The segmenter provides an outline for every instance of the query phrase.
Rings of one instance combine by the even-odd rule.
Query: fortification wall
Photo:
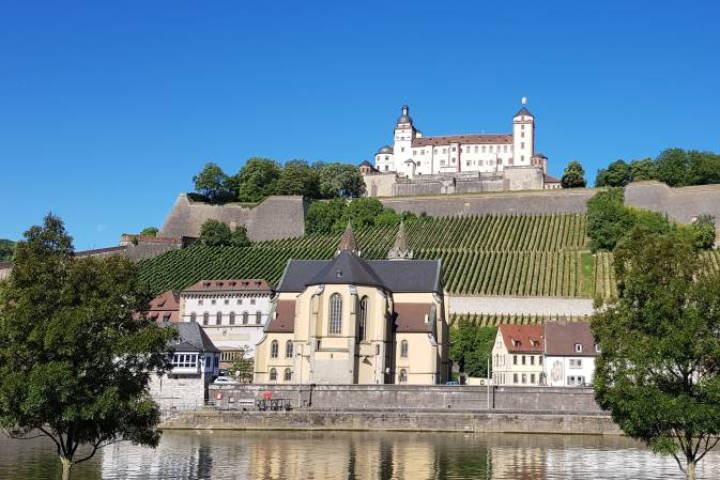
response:
[[[586,201],[596,193],[595,189],[572,189],[570,190],[538,191],[534,192],[508,192],[477,195],[423,198],[416,197],[394,198],[380,198],[383,205],[394,209],[398,212],[409,211],[419,214],[425,212],[431,216],[465,216],[491,214],[545,214],[568,213],[584,213],[586,209]]]
[[[254,241],[270,240],[302,236],[305,231],[304,223],[305,207],[302,196],[272,196],[267,198],[257,206],[251,207],[229,204],[225,205],[213,205],[192,201],[184,194],[180,194],[158,235],[166,237],[179,237],[183,236],[198,237],[203,223],[209,219],[215,219],[228,224],[232,230],[239,225],[246,225],[249,238]]]
[[[659,182],[642,182],[630,184],[625,191],[625,201],[626,205],[667,214],[672,219],[678,222],[689,223],[696,217],[703,214],[710,214],[720,221],[720,185],[709,185],[673,188]]]
[[[463,296],[447,295],[448,312],[452,314],[473,314],[528,315],[567,316],[579,317],[592,315],[594,311],[592,299],[578,298],[546,297],[489,296]]]

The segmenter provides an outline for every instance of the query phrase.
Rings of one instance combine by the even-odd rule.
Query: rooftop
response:
[[[268,293],[272,293],[272,287],[265,279],[220,279],[218,280],[202,280],[186,288],[182,293],[218,293],[237,292]]]

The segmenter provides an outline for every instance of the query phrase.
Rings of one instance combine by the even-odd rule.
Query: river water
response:
[[[656,456],[632,440],[616,436],[403,433],[358,432],[188,432],[166,431],[156,450],[125,444],[108,446],[89,462],[77,466],[73,471],[73,479],[323,479],[521,479],[660,479],[683,478],[673,459]],[[0,479],[56,479],[59,474],[59,465],[51,443],[43,439],[21,441],[0,437]],[[700,478],[713,479],[720,478],[720,450],[708,455],[699,468]]]

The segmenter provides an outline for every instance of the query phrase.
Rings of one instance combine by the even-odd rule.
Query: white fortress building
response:
[[[521,109],[513,116],[512,133],[488,134],[467,134],[425,137],[414,125],[407,105],[402,106],[401,113],[394,128],[394,144],[380,147],[374,157],[375,165],[364,162],[360,169],[365,175],[369,196],[411,194],[407,187],[388,192],[388,181],[367,178],[371,175],[394,175],[400,183],[426,184],[437,182],[442,192],[426,192],[427,186],[418,193],[455,193],[455,189],[448,190],[447,179],[455,179],[452,187],[456,186],[458,181],[482,183],[474,186],[467,185],[459,190],[469,191],[537,189],[560,188],[559,180],[547,175],[547,156],[535,151],[535,116],[526,108],[526,99],[523,97]]]

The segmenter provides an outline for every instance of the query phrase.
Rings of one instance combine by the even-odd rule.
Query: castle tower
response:
[[[412,143],[415,137],[416,132],[411,118],[409,115],[409,106],[403,105],[401,108],[401,115],[398,119],[394,131],[394,145],[393,150],[395,171],[402,174],[410,176],[414,175],[414,164],[412,152]]]
[[[404,223],[402,220],[395,238],[395,242],[393,248],[388,253],[388,260],[408,260],[413,258],[413,251],[409,248],[405,232]]]
[[[531,159],[534,154],[534,139],[535,135],[534,128],[534,116],[526,107],[527,100],[525,96],[522,99],[522,107],[513,117],[513,166],[520,166],[531,165]]]

